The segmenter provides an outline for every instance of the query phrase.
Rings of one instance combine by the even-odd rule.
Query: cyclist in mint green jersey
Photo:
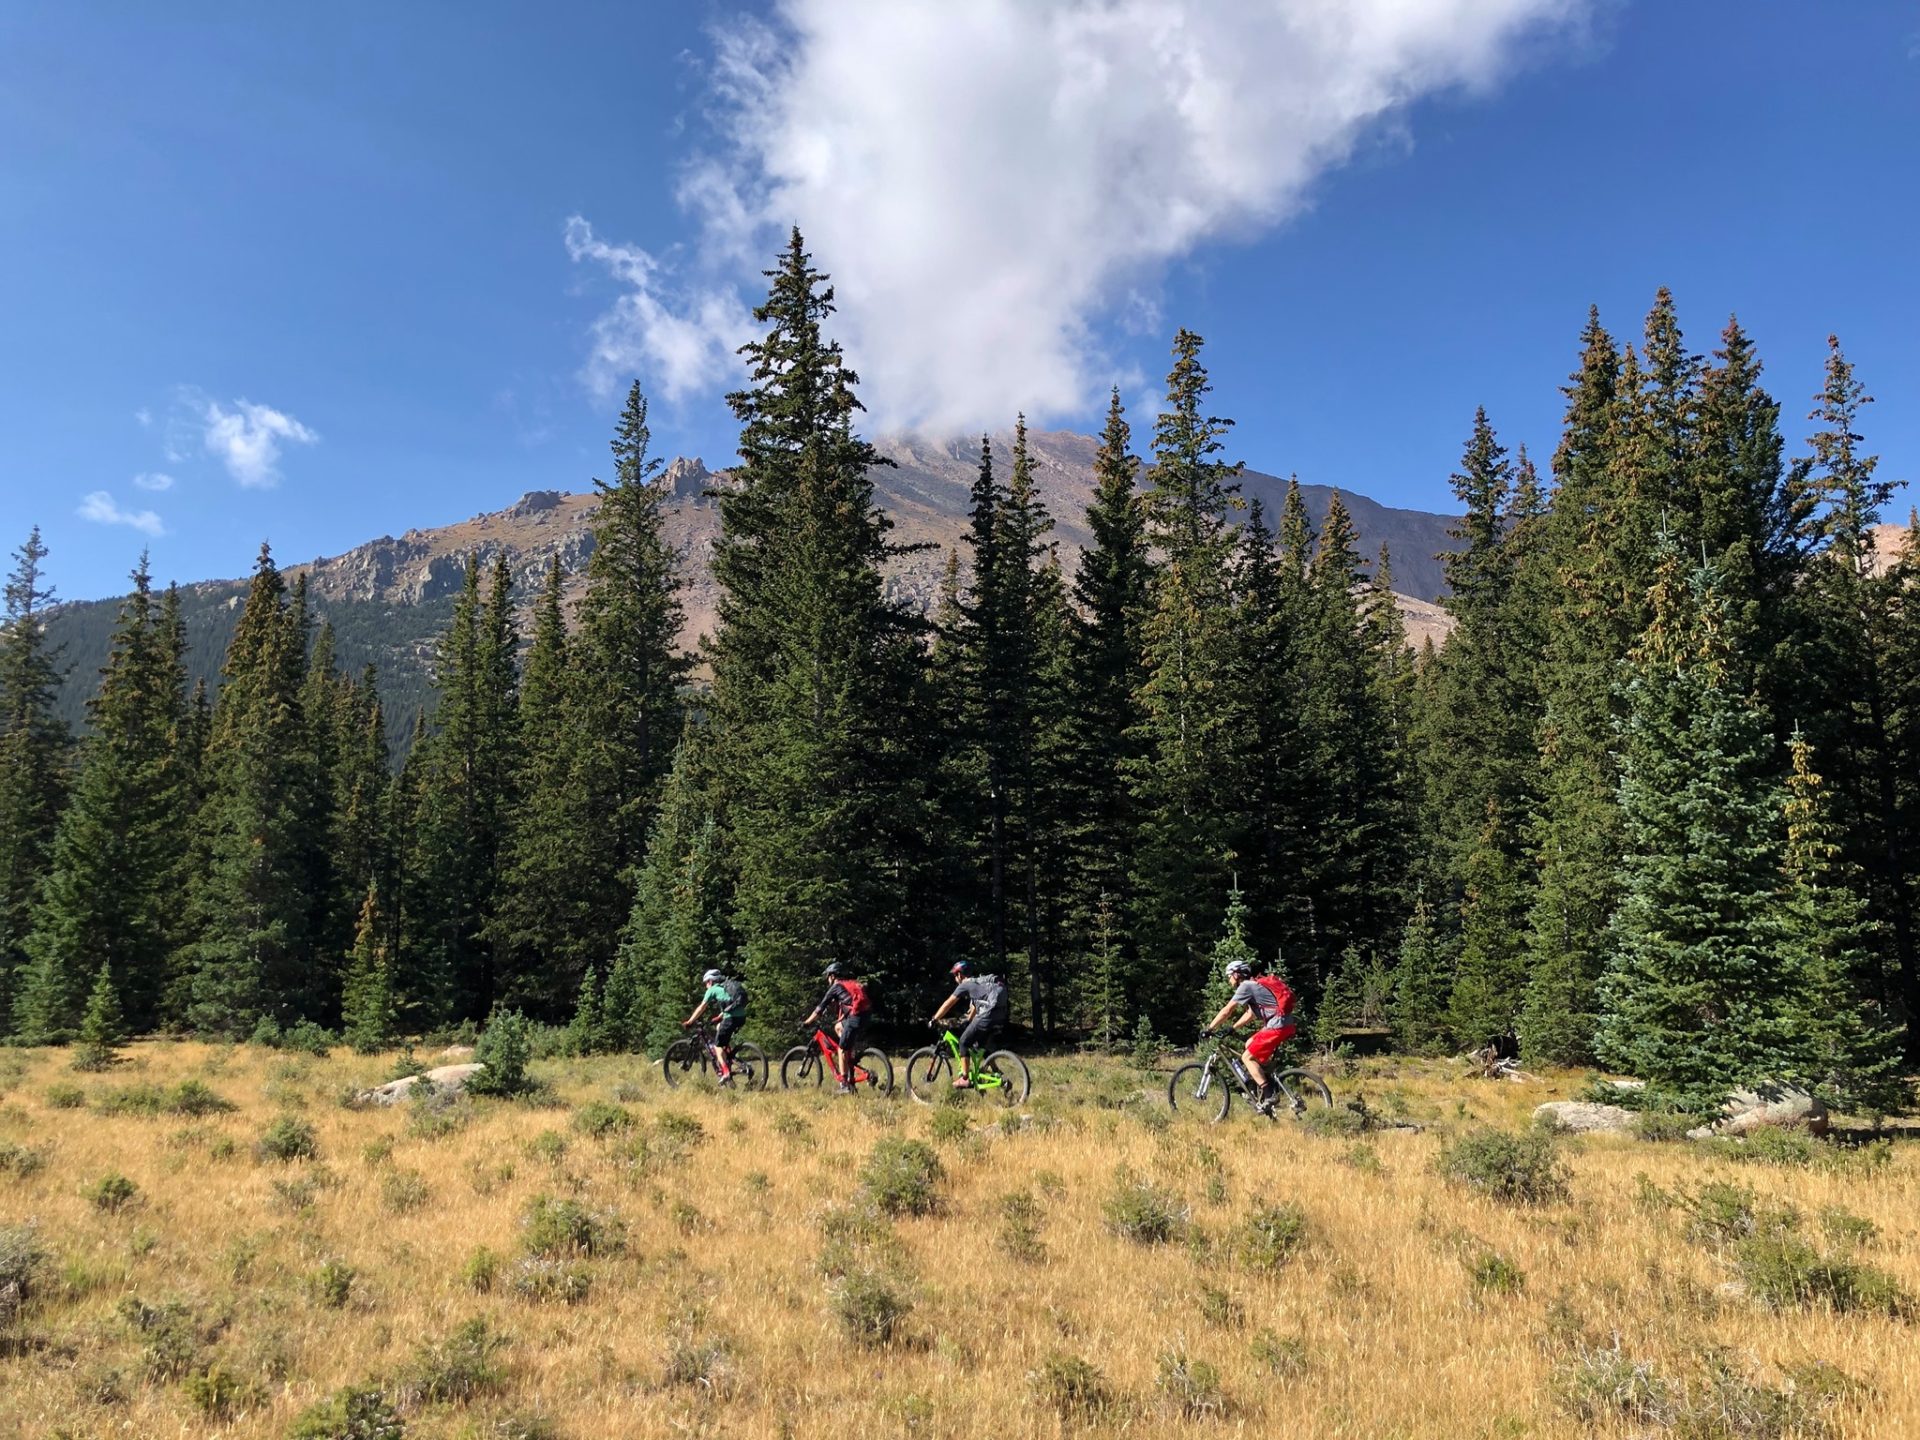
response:
[[[715,1037],[716,1056],[720,1069],[719,1083],[724,1086],[731,1085],[733,1079],[731,1041],[746,1012],[747,998],[744,988],[739,981],[716,969],[710,969],[701,977],[705,988],[698,1006],[683,1024],[683,1028],[693,1026],[712,1005],[718,1016]]]

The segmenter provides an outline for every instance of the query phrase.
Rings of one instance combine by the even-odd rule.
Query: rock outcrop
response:
[[[481,1063],[471,1062],[441,1066],[427,1071],[420,1075],[406,1077],[356,1093],[355,1102],[364,1105],[390,1106],[404,1102],[423,1084],[437,1090],[460,1091],[466,1088],[472,1076],[484,1068]]]
[[[1688,1132],[1691,1139],[1737,1136],[1768,1128],[1798,1128],[1823,1136],[1828,1130],[1829,1118],[1826,1106],[1814,1096],[1793,1087],[1769,1087],[1763,1091],[1743,1090],[1734,1092],[1723,1105],[1721,1119]]]
[[[1571,1133],[1611,1133],[1630,1132],[1635,1128],[1636,1117],[1634,1112],[1616,1105],[1574,1101],[1557,1101],[1539,1105],[1533,1113],[1534,1123]]]

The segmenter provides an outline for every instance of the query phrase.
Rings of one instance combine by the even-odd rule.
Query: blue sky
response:
[[[1631,336],[1659,284],[1673,286],[1694,348],[1705,350],[1733,310],[1758,340],[1795,444],[1832,329],[1876,397],[1865,428],[1894,478],[1919,470],[1920,7],[1431,0],[1367,0],[1400,27],[1371,54],[1343,38],[1336,63],[1287,30],[1209,19],[1166,41],[1187,0],[1127,0],[1124,19],[1083,26],[1088,0],[967,11],[895,3],[878,25],[845,22],[871,0],[794,0],[790,7],[452,4],[333,8],[13,4],[0,13],[0,534],[9,548],[40,523],[64,597],[113,594],[144,543],[163,579],[243,574],[263,537],[290,561],[507,504],[528,488],[580,489],[603,468],[619,373],[637,370],[654,401],[656,449],[725,462],[732,437],[720,397],[750,265],[783,215],[802,219],[851,298],[847,326],[877,421],[975,428],[1022,403],[1051,423],[1091,428],[1106,383],[1147,404],[1177,324],[1201,331],[1239,458],[1394,503],[1439,509],[1475,404],[1486,404],[1504,437],[1548,454],[1587,304]],[[1159,43],[1188,44],[1210,78],[1200,97],[1169,92],[1193,134],[1161,146]],[[1073,22],[1036,45],[1030,17],[1053,8]],[[1112,71],[1126,81],[1089,100],[1086,75]]]

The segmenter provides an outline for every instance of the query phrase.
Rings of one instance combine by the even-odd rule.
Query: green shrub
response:
[[[1103,1373],[1091,1363],[1080,1357],[1056,1351],[1048,1355],[1037,1368],[1027,1374],[1028,1388],[1037,1403],[1067,1420],[1085,1423],[1098,1419],[1112,1406],[1114,1398]]]
[[[513,1096],[524,1093],[529,1087],[526,1071],[532,1056],[532,1036],[529,1021],[516,1010],[494,1011],[475,1045],[475,1060],[486,1068],[474,1073],[467,1082],[468,1091],[480,1095]]]
[[[522,1218],[523,1244],[529,1254],[553,1258],[612,1255],[622,1252],[625,1242],[625,1225],[612,1210],[591,1211],[573,1199],[558,1199],[542,1194],[531,1199]]]
[[[257,1022],[249,1037],[248,1043],[270,1049],[279,1049],[284,1042],[284,1033],[277,1019],[269,1015],[263,1015]]]
[[[1755,1236],[1790,1232],[1798,1228],[1801,1215],[1791,1207],[1761,1200],[1750,1187],[1718,1181],[1705,1184],[1691,1194],[1679,1193],[1671,1197],[1673,1204],[1688,1216],[1686,1234],[1690,1240],[1720,1249]]]
[[[229,1418],[257,1393],[254,1387],[222,1367],[217,1365],[191,1373],[184,1378],[183,1388],[187,1398],[201,1413],[213,1419],[222,1420]]]
[[[407,1136],[411,1139],[436,1140],[448,1137],[464,1129],[472,1121],[475,1106],[461,1091],[439,1087],[423,1081],[411,1090],[408,1100]]]
[[[1559,1405],[1576,1420],[1588,1426],[1618,1421],[1640,1426],[1672,1427],[1682,1415],[1681,1397],[1675,1386],[1661,1375],[1651,1361],[1637,1360],[1624,1352],[1617,1337],[1610,1347],[1576,1344],[1573,1351],[1554,1371],[1553,1386]]]
[[[179,1116],[199,1118],[215,1114],[232,1112],[238,1107],[215,1092],[202,1081],[190,1078],[175,1085],[165,1096],[164,1108],[167,1113]]]
[[[324,1261],[313,1273],[309,1280],[309,1287],[317,1304],[324,1308],[339,1309],[348,1304],[358,1274],[353,1267],[337,1256]]]
[[[1472,1288],[1477,1295],[1509,1295],[1517,1293],[1525,1287],[1525,1276],[1510,1260],[1490,1249],[1481,1249],[1462,1256]]]
[[[382,1177],[381,1196],[383,1207],[392,1214],[407,1214],[418,1210],[426,1204],[430,1197],[429,1187],[418,1173],[408,1170],[393,1169]]]
[[[1356,1109],[1351,1105],[1311,1109],[1299,1118],[1301,1126],[1312,1134],[1325,1137],[1351,1137],[1366,1133],[1372,1128],[1368,1112],[1363,1108]]]
[[[1309,1368],[1307,1349],[1304,1339],[1296,1336],[1282,1338],[1270,1329],[1264,1330],[1255,1336],[1249,1347],[1249,1354],[1254,1363],[1270,1375],[1283,1380],[1297,1379],[1306,1373]]]
[[[1688,1113],[1667,1109],[1650,1109],[1639,1111],[1634,1117],[1633,1133],[1641,1140],[1652,1142],[1677,1142],[1686,1140],[1689,1131],[1701,1124],[1699,1117]]]
[[[559,1165],[570,1147],[567,1138],[557,1130],[547,1129],[534,1136],[527,1146],[529,1153],[536,1158],[553,1165]]]
[[[68,1083],[57,1083],[47,1087],[44,1093],[44,1101],[49,1108],[60,1110],[82,1109],[86,1102],[85,1092],[78,1086]]]
[[[1031,1191],[1023,1189],[1002,1195],[999,1204],[1002,1224],[999,1239],[1002,1250],[1020,1264],[1034,1264],[1046,1260],[1046,1249],[1040,1238],[1041,1214],[1040,1206]]]
[[[1443,1147],[1437,1166],[1443,1177],[1500,1202],[1511,1204],[1546,1204],[1565,1200],[1569,1194],[1568,1175],[1553,1136],[1541,1130],[1518,1134],[1484,1127],[1467,1132]]]
[[[480,1246],[473,1251],[463,1265],[460,1278],[467,1287],[479,1293],[490,1292],[497,1277],[500,1258],[488,1247]]]
[[[198,1319],[189,1307],[175,1300],[157,1306],[149,1305],[135,1296],[127,1296],[118,1304],[117,1313],[142,1341],[143,1370],[148,1379],[156,1382],[175,1381],[203,1370],[204,1341]]]
[[[1175,1196],[1145,1180],[1139,1179],[1123,1171],[1117,1178],[1115,1189],[1102,1206],[1107,1227],[1128,1240],[1147,1245],[1169,1243],[1181,1238],[1187,1228],[1188,1213]]]
[[[811,1138],[812,1131],[807,1121],[792,1110],[783,1109],[776,1112],[771,1122],[772,1131],[782,1139],[792,1144],[800,1144]]]
[[[724,1342],[710,1338],[702,1340],[685,1330],[671,1337],[664,1358],[662,1381],[665,1386],[694,1388],[706,1395],[722,1399],[729,1398],[736,1388],[736,1373],[730,1349]]]
[[[898,1272],[905,1269],[905,1251],[886,1218],[870,1202],[862,1205],[830,1208],[821,1214],[819,1224],[824,1242],[818,1264],[822,1275],[830,1279],[837,1279],[863,1268],[877,1268]]]
[[[689,1149],[703,1142],[706,1137],[705,1127],[695,1118],[675,1110],[663,1110],[655,1117],[654,1124],[655,1133],[660,1140],[673,1143]]]
[[[7,1141],[0,1141],[0,1176],[8,1176],[18,1179],[26,1179],[40,1172],[46,1165],[49,1152],[47,1147],[30,1147]]]
[[[128,1086],[100,1091],[94,1101],[94,1108],[99,1114],[111,1116],[134,1116],[149,1117],[159,1115],[164,1111],[167,1098],[164,1091],[150,1083],[142,1082]]]
[[[893,1282],[874,1270],[858,1269],[840,1277],[830,1291],[834,1313],[848,1339],[862,1346],[883,1346],[891,1343],[901,1321],[911,1312],[912,1302]]]
[[[282,1162],[317,1159],[318,1153],[317,1135],[311,1124],[295,1116],[282,1115],[271,1123],[255,1146],[256,1154],[260,1159]]]
[[[1275,1271],[1287,1264],[1301,1248],[1307,1237],[1308,1223],[1305,1214],[1298,1205],[1288,1202],[1254,1210],[1245,1223],[1240,1251],[1243,1262],[1255,1270]]]
[[[288,1433],[288,1440],[404,1440],[405,1428],[400,1416],[383,1391],[375,1386],[361,1388],[349,1387],[338,1391],[327,1400],[313,1406],[297,1417]]]
[[[464,1402],[502,1389],[507,1376],[497,1357],[506,1344],[503,1338],[493,1332],[485,1318],[475,1318],[460,1325],[449,1335],[437,1341],[422,1342],[403,1371],[401,1383],[401,1404],[420,1403]]]
[[[284,1033],[282,1044],[284,1049],[324,1059],[339,1039],[333,1033],[309,1020],[302,1020]]]
[[[970,1117],[965,1109],[959,1106],[942,1104],[934,1107],[929,1122],[929,1134],[934,1141],[943,1143],[960,1141],[966,1137],[971,1127]]]
[[[632,1114],[620,1105],[602,1101],[591,1101],[575,1111],[571,1122],[574,1129],[593,1138],[602,1138],[630,1129],[634,1123]]]
[[[1159,1359],[1156,1378],[1156,1388],[1170,1409],[1186,1419],[1219,1419],[1227,1413],[1228,1405],[1217,1370],[1209,1363],[1194,1358],[1182,1351],[1165,1352]]]
[[[584,1302],[591,1292],[592,1274],[583,1263],[530,1254],[516,1263],[510,1278],[510,1289],[516,1297],[529,1302],[575,1304]]]
[[[867,1194],[881,1211],[889,1215],[923,1215],[933,1213],[940,1203],[937,1188],[944,1177],[944,1169],[937,1154],[924,1142],[888,1137],[876,1142],[862,1171],[862,1181]]]
[[[1762,1303],[1776,1309],[1825,1307],[1840,1313],[1866,1313],[1904,1320],[1915,1316],[1914,1302],[1889,1273],[1847,1255],[1824,1253],[1792,1233],[1756,1234],[1739,1242],[1733,1252],[1734,1267],[1747,1292]]]
[[[1826,1207],[1819,1214],[1820,1226],[1830,1242],[1837,1246],[1850,1249],[1873,1244],[1878,1238],[1879,1228],[1873,1221],[1853,1214],[1842,1207]]]
[[[116,1172],[102,1178],[84,1190],[83,1195],[95,1209],[107,1213],[117,1213],[133,1202],[139,1194],[138,1187],[130,1178]]]
[[[1198,1308],[1202,1317],[1209,1325],[1217,1328],[1238,1327],[1244,1319],[1244,1309],[1231,1293],[1220,1287],[1207,1285],[1201,1287],[1198,1297]]]
[[[31,1224],[21,1225],[0,1225],[0,1330],[6,1329],[37,1298],[45,1275],[47,1256],[39,1241],[37,1232]]]

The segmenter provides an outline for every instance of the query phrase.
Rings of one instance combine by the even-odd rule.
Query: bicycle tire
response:
[[[1001,1050],[990,1053],[980,1063],[985,1071],[998,1074],[1003,1083],[997,1086],[975,1087],[985,1096],[996,1103],[1005,1106],[1017,1106],[1025,1104],[1031,1092],[1031,1074],[1024,1060],[1010,1051]]]
[[[1333,1102],[1330,1090],[1321,1077],[1313,1072],[1299,1069],[1288,1069],[1278,1073],[1275,1078],[1286,1095],[1292,1115],[1297,1119],[1315,1111],[1331,1109]]]
[[[890,1057],[883,1051],[871,1048],[862,1050],[852,1061],[856,1070],[864,1069],[870,1077],[863,1081],[856,1079],[853,1089],[857,1092],[891,1095],[894,1087],[894,1070]]]
[[[906,1062],[906,1087],[909,1097],[917,1103],[933,1104],[943,1089],[950,1085],[951,1063],[949,1057],[943,1049],[924,1047],[909,1056]]]
[[[683,1037],[670,1043],[662,1054],[660,1065],[664,1083],[670,1088],[675,1088],[702,1061],[703,1049],[695,1040]]]
[[[1167,1099],[1170,1109],[1177,1115],[1190,1115],[1216,1125],[1226,1119],[1231,1103],[1231,1086],[1223,1082],[1224,1077],[1215,1074],[1207,1095],[1198,1094],[1198,1086],[1208,1070],[1203,1062],[1194,1062],[1179,1067],[1170,1078],[1167,1089]]]
[[[732,1047],[733,1071],[741,1080],[740,1088],[749,1091],[763,1090],[767,1087],[771,1068],[763,1051],[753,1044],[743,1043]]]
[[[798,1045],[788,1050],[781,1060],[780,1076],[782,1089],[802,1088],[809,1083],[818,1088],[824,1081],[824,1065],[816,1063],[816,1051],[812,1045]]]

